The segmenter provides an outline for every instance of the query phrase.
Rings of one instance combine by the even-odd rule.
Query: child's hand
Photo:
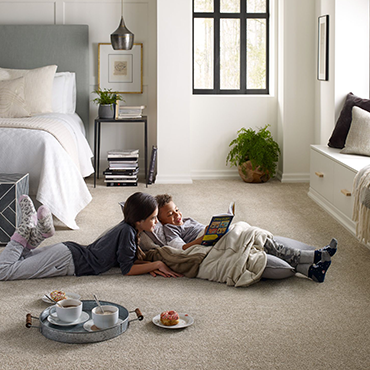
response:
[[[160,261],[158,261],[158,268],[150,272],[150,274],[154,277],[156,277],[158,275],[165,277],[183,277],[183,275],[175,272],[168,267],[167,265]]]

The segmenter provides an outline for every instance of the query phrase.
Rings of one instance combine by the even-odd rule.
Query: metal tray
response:
[[[123,306],[111,302],[103,301],[99,301],[103,305],[113,305],[118,307],[119,311],[119,317],[122,321],[121,323],[111,328],[95,331],[94,332],[86,331],[83,327],[83,323],[71,326],[59,326],[51,324],[47,319],[51,307],[46,308],[38,317],[35,317],[30,314],[27,314],[26,319],[26,328],[39,328],[40,332],[47,338],[55,341],[67,343],[91,343],[103,341],[111,339],[125,332],[128,326],[131,321],[142,320],[143,316],[139,309],[130,312]],[[91,319],[91,311],[96,306],[96,302],[93,300],[82,300],[83,304],[83,311],[88,313]],[[138,315],[136,319],[128,320],[129,313],[134,312]],[[40,326],[36,326],[32,325],[32,319],[38,319],[40,323]]]

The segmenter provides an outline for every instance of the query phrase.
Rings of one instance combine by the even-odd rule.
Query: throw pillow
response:
[[[54,65],[28,70],[0,68],[0,80],[9,80],[21,77],[25,77],[24,94],[26,108],[30,113],[32,115],[52,112],[52,92],[54,76],[58,66]]]
[[[351,93],[349,93],[346,98],[346,100],[342,110],[332,134],[329,140],[328,146],[331,147],[341,149],[344,147],[349,130],[351,125],[352,117],[352,107],[357,106],[369,112],[370,112],[370,100],[358,97]]]
[[[354,106],[352,110],[352,120],[351,124],[346,141],[344,149],[341,150],[341,153],[348,154],[356,154],[361,155],[370,156],[370,113],[358,107]]]
[[[0,117],[9,118],[15,118],[29,116],[29,112],[26,110],[24,96],[24,79],[25,78],[21,77],[13,80],[0,81]]]

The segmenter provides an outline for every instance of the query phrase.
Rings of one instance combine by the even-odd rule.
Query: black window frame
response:
[[[214,0],[214,12],[194,12],[194,0],[192,2],[192,11],[193,15],[192,22],[192,84],[193,94],[197,94],[220,95],[224,94],[247,95],[258,94],[265,95],[269,95],[269,68],[270,70],[269,59],[270,31],[270,1],[266,0],[266,13],[246,13],[246,0],[240,0],[240,13],[220,13],[220,0]],[[240,89],[220,89],[220,20],[224,18],[229,18],[240,19]],[[210,18],[214,20],[214,31],[213,82],[214,84],[213,89],[198,89],[194,88],[194,20],[197,18]],[[257,18],[266,19],[266,89],[247,89],[247,81],[246,77],[247,73],[247,59],[246,29],[247,19],[254,19]]]

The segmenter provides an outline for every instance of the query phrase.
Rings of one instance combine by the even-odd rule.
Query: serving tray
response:
[[[47,319],[50,313],[51,307],[46,308],[37,318],[29,314],[26,315],[26,328],[39,328],[40,332],[47,338],[55,341],[67,343],[93,343],[108,340],[118,336],[127,330],[130,321],[142,320],[143,316],[138,308],[134,311],[129,311],[124,307],[115,303],[104,301],[99,301],[103,305],[113,305],[118,307],[119,311],[119,317],[122,321],[115,326],[104,330],[90,331],[85,330],[82,323],[70,326],[60,326],[50,323]],[[96,306],[96,302],[93,300],[82,300],[83,304],[83,311],[87,313],[91,319],[91,310]],[[135,319],[129,320],[129,312],[135,312],[138,317]],[[40,323],[40,326],[32,325],[32,319],[38,319]]]

